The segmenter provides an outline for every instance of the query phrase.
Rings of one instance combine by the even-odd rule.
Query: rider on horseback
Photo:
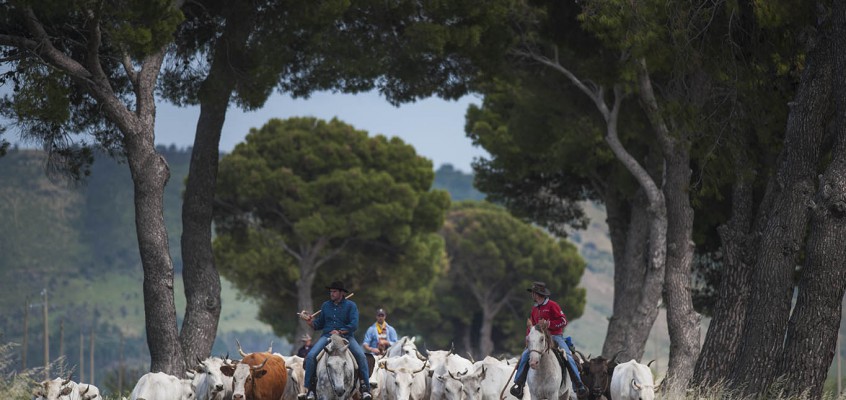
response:
[[[384,309],[379,308],[376,313],[376,322],[368,328],[362,342],[363,349],[367,352],[368,370],[372,375],[375,365],[375,356],[384,355],[387,349],[398,340],[396,330],[386,322],[386,313]]]
[[[577,395],[580,399],[585,397],[588,393],[587,389],[582,382],[576,365],[569,347],[566,343],[563,334],[563,330],[567,323],[566,317],[558,304],[548,298],[551,294],[544,282],[534,282],[532,288],[526,289],[531,293],[534,303],[530,318],[531,325],[536,325],[541,319],[549,322],[549,333],[558,346],[567,355],[568,367],[575,378],[573,382]],[[519,399],[523,397],[523,388],[526,382],[528,371],[527,365],[530,352],[526,348],[521,356],[512,388],[510,389],[510,393]],[[527,330],[527,337],[529,332],[530,326]]]
[[[334,281],[328,287],[330,296],[330,300],[323,303],[320,312],[316,317],[308,316],[303,317],[309,325],[316,330],[322,329],[322,335],[313,346],[305,360],[305,386],[308,390],[306,400],[315,400],[316,371],[317,355],[327,346],[331,334],[338,334],[349,341],[349,348],[357,362],[360,375],[362,381],[360,389],[362,400],[371,400],[367,362],[363,350],[352,334],[358,329],[359,317],[359,312],[356,304],[349,299],[345,299],[345,295],[348,291],[342,281]]]

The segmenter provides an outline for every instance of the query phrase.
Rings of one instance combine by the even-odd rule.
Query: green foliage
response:
[[[115,0],[113,4],[104,5],[99,11],[107,13],[102,17],[107,19],[106,32],[110,33],[116,45],[126,48],[132,56],[139,59],[158,50],[173,40],[173,34],[177,27],[184,19],[182,12],[178,9],[174,8],[172,0]]]
[[[337,120],[327,122],[311,118],[293,118],[286,120],[272,120],[259,129],[253,129],[242,144],[221,160],[215,215],[215,251],[221,273],[261,304],[260,318],[272,324],[276,332],[290,332],[289,326],[297,321],[288,317],[296,308],[294,283],[300,276],[299,262],[284,248],[315,261],[326,258],[318,273],[313,293],[323,293],[322,286],[335,278],[342,278],[369,294],[359,302],[366,308],[390,299],[395,309],[426,302],[431,295],[427,288],[439,271],[443,244],[434,232],[440,227],[449,204],[448,193],[438,190],[430,191],[433,175],[430,161],[416,155],[413,148],[397,138],[372,137]]]
[[[497,315],[494,325],[494,340],[497,351],[516,353],[523,345],[523,335],[530,302],[526,292],[532,281],[545,281],[553,291],[553,297],[563,308],[569,319],[575,319],[582,315],[585,304],[585,290],[577,287],[585,268],[585,263],[573,245],[563,240],[557,240],[544,231],[516,219],[503,209],[488,203],[460,202],[452,207],[442,232],[450,260],[449,271],[438,287],[437,303],[442,319],[449,322],[450,330],[441,329],[444,325],[429,328],[425,333],[446,348],[451,338],[463,337],[462,332],[469,329],[471,337],[477,337],[478,327],[482,304],[478,296],[484,296],[486,303],[505,301],[508,305]],[[527,310],[516,315],[505,310]]]

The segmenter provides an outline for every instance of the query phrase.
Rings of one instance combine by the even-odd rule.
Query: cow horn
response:
[[[426,369],[428,361],[425,361],[423,365],[419,370],[412,372],[412,374],[415,374],[421,372]]]
[[[199,366],[203,366],[204,367],[206,366],[203,359],[202,360],[198,354],[196,357]]]
[[[620,350],[612,356],[611,362],[613,363],[617,363],[617,357],[627,349],[623,349],[621,350]]]
[[[229,359],[229,354],[227,350],[226,356],[225,354],[224,360]]]
[[[476,362],[470,351],[467,351],[467,353],[471,362],[471,363],[475,363]]]
[[[415,350],[416,354],[418,359],[425,362],[427,361],[427,357],[423,356],[419,351]]]
[[[238,350],[239,352],[242,357],[246,357],[248,354],[247,354],[243,351],[240,342],[239,343],[238,339],[235,339],[237,344]]]
[[[250,369],[253,370],[258,370],[264,367],[269,358],[270,357],[266,357],[264,361],[259,365],[254,366],[250,366]]]
[[[655,363],[655,359],[652,360],[647,363],[647,367],[651,367],[651,365],[654,361]]]
[[[273,341],[271,340],[269,347],[267,351],[268,353],[272,353]]]
[[[460,378],[458,378],[453,375],[451,371],[448,370],[448,372],[449,376],[453,379],[461,381],[460,380]],[[460,377],[460,375],[458,376]]]
[[[86,386],[85,390],[80,392],[80,395],[85,395],[90,389],[90,384]]]
[[[576,350],[575,353],[579,355],[583,362],[588,361],[589,361],[589,358],[586,358],[580,351]]]
[[[451,342],[451,346],[449,351],[447,355],[454,354],[455,354],[455,349],[454,342]]]
[[[642,389],[642,386],[638,384],[635,380],[636,379],[632,379],[631,382],[632,387],[636,390],[638,390],[638,391]]]
[[[62,386],[66,385],[70,382],[74,371],[76,367],[75,364],[68,373],[67,379],[62,382]]]

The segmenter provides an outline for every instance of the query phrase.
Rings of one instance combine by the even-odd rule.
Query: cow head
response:
[[[486,372],[486,368],[484,365],[480,365],[473,373],[463,375],[460,379],[463,389],[463,398],[466,400],[476,400],[482,398],[482,382],[485,378]]]
[[[381,364],[388,374],[386,381],[387,387],[385,389],[391,399],[406,400],[415,396],[414,392],[425,392],[425,381],[427,362],[422,362],[422,366],[417,369],[415,364],[421,363],[414,355],[406,355],[397,358],[389,358],[386,363]],[[391,367],[388,363],[399,363],[396,369]],[[418,393],[416,395],[422,394]]]
[[[609,391],[611,379],[611,374],[609,370],[609,366],[610,360],[600,356],[589,360],[586,364],[585,372],[582,377],[584,385],[589,389],[589,400],[598,399],[604,395],[608,398],[607,392]]]

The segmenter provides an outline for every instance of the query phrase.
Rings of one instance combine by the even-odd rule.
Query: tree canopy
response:
[[[293,118],[286,120],[271,120],[261,128],[252,130],[245,140],[221,160],[215,215],[216,230],[215,249],[221,272],[247,295],[259,299],[262,304],[261,318],[270,323],[279,334],[290,332],[294,307],[312,311],[325,297],[312,298],[312,290],[323,294],[322,287],[331,280],[344,279],[356,290],[368,291],[367,298],[356,299],[366,308],[390,301],[390,308],[395,309],[430,300],[433,281],[442,268],[443,246],[437,235],[450,201],[446,191],[430,190],[434,175],[430,161],[417,155],[412,147],[397,138],[372,137],[338,120],[323,121],[312,118]]]
[[[582,315],[585,304],[585,289],[577,287],[586,264],[572,243],[557,239],[542,230],[516,218],[502,208],[485,202],[459,202],[451,208],[441,233],[444,238],[449,259],[449,270],[438,286],[437,306],[443,322],[430,325],[425,331],[430,340],[445,349],[454,338],[464,338],[455,346],[482,357],[498,352],[518,353],[524,344],[522,340],[531,300],[526,291],[533,281],[545,281],[553,291],[553,297],[562,307],[569,320],[575,319]]]

